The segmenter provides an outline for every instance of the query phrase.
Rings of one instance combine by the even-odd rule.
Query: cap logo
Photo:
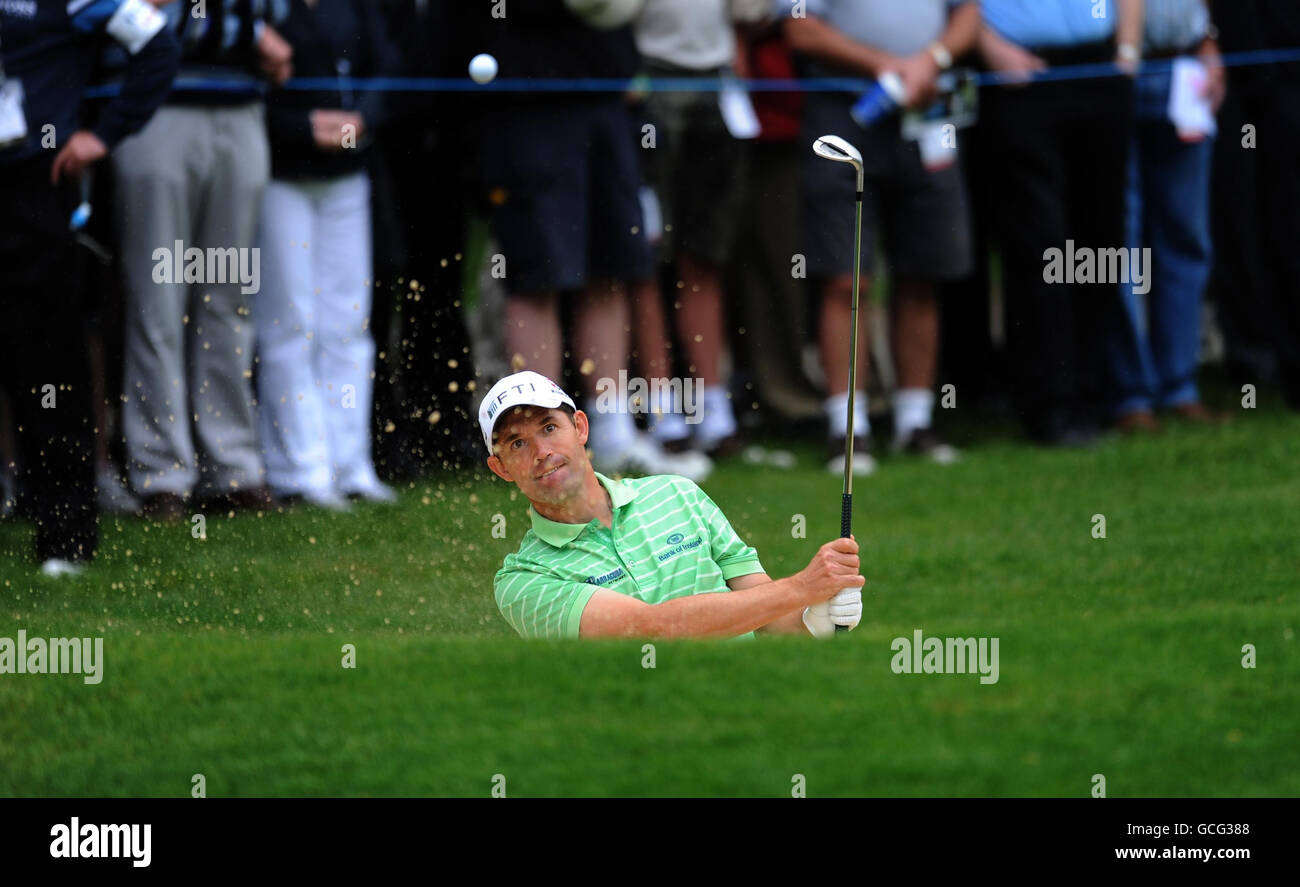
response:
[[[489,437],[495,439],[496,435],[492,427],[505,408],[523,405],[541,405],[550,402],[552,398],[561,403],[575,408],[572,400],[556,382],[531,371],[525,371],[498,381],[479,407],[480,425],[486,445],[492,451],[493,445]],[[0,0],[1,6],[5,0]]]

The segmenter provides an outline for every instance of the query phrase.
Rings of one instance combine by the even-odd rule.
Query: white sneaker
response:
[[[697,450],[686,450],[680,453],[670,453],[664,452],[660,449],[663,458],[674,461],[676,468],[665,469],[662,473],[674,473],[687,478],[697,483],[701,483],[711,475],[714,467],[714,462],[708,455]]]
[[[351,511],[351,506],[347,499],[332,490],[309,490],[305,491],[273,491],[274,498],[278,504],[291,507],[300,503],[325,510],[343,513]]]
[[[398,502],[398,495],[395,490],[379,481],[376,481],[363,487],[343,491],[344,495],[350,499],[383,504],[392,504]]]
[[[346,497],[338,493],[331,491],[329,492],[314,492],[305,494],[303,499],[311,505],[326,510],[344,513],[351,511],[351,505]]]
[[[961,456],[960,451],[948,443],[941,433],[931,427],[914,429],[906,439],[895,439],[893,446],[894,452],[923,456],[938,464],[950,465],[960,461]]]
[[[797,466],[797,459],[792,452],[784,450],[770,450],[762,446],[754,444],[745,448],[741,454],[743,461],[751,465],[765,465],[789,471]]]
[[[853,476],[868,476],[874,474],[877,466],[876,460],[869,454],[858,453],[854,455],[852,471]],[[829,473],[835,475],[842,476],[844,472],[844,455],[840,455],[829,460],[826,466]]]
[[[875,472],[877,465],[876,461],[869,451],[870,447],[870,437],[858,434],[854,438],[852,473],[855,476],[869,476]],[[838,437],[828,441],[828,456],[826,467],[829,473],[843,476],[845,468],[845,459],[846,437]]]
[[[688,437],[692,428],[685,422],[685,418],[681,413],[666,413],[659,416],[651,416],[651,435],[662,444]]]
[[[682,453],[668,453],[650,436],[638,432],[629,445],[621,453],[610,455],[593,451],[593,466],[603,474],[613,474],[621,472],[646,475],[673,474],[683,476],[699,484],[712,473],[713,463],[705,454],[689,450]]]
[[[49,577],[76,576],[81,575],[84,571],[84,565],[57,558],[52,558],[43,562],[40,568],[42,574]]]

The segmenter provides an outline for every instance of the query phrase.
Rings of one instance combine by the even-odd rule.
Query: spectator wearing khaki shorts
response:
[[[893,271],[891,333],[899,383],[894,395],[894,449],[946,463],[957,457],[932,423],[938,349],[939,313],[935,284],[967,275],[971,262],[971,236],[966,191],[954,150],[949,158],[923,158],[919,142],[904,137],[897,112],[863,128],[849,113],[858,93],[809,91],[805,106],[804,141],[808,146],[822,133],[838,134],[860,148],[865,169],[861,255],[862,292],[867,292],[879,232]],[[926,107],[933,98],[937,74],[974,45],[979,25],[978,5],[960,0],[885,0],[869,4],[840,0],[808,0],[807,17],[787,19],[784,29],[792,47],[805,61],[805,73],[815,76],[898,74],[905,88],[904,107]],[[808,150],[804,162],[803,229],[809,276],[821,287],[820,342],[829,395],[826,406],[829,427],[827,468],[833,473],[842,473],[848,422],[848,347],[854,247],[854,172],[848,165],[827,163]],[[853,471],[860,475],[874,472],[865,388],[870,336],[859,329],[858,380],[863,388],[855,393]]]

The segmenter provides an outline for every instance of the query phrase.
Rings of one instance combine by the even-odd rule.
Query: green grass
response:
[[[1113,440],[1087,452],[1039,452],[999,434],[985,435],[954,468],[887,459],[876,476],[856,484],[855,533],[865,546],[866,617],[857,631],[832,643],[766,638],[751,644],[658,642],[655,669],[643,669],[641,642],[524,643],[513,636],[492,603],[490,577],[526,530],[525,502],[499,481],[468,475],[431,478],[405,489],[401,506],[342,516],[308,512],[207,518],[207,540],[192,539],[189,524],[163,528],[132,519],[103,519],[101,557],[82,578],[53,581],[34,576],[28,525],[0,524],[0,636],[104,636],[105,680],[91,687],[76,676],[0,675],[0,795],[186,795],[194,773],[204,773],[209,795],[489,795],[494,774],[504,774],[509,795],[789,795],[794,774],[804,774],[808,795],[1087,795],[1098,772],[1111,796],[1300,795],[1300,594],[1300,419],[1264,408],[1221,429],[1172,428],[1159,439]],[[775,576],[790,574],[839,529],[839,480],[816,467],[817,447],[796,445],[800,466],[789,473],[732,462],[704,485]],[[1000,638],[1000,681],[982,686],[975,675],[895,675],[890,642],[919,628],[927,635]],[[355,644],[357,669],[340,667],[344,643]],[[1257,647],[1257,669],[1240,667],[1246,643]],[[806,516],[807,539],[791,538],[794,515]],[[1106,516],[1106,539],[1092,538],[1093,514]],[[506,539],[492,537],[494,514],[506,516]]]

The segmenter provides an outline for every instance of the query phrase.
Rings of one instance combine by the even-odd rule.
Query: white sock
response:
[[[648,420],[654,438],[661,443],[680,440],[688,436],[690,431],[681,408],[671,388],[665,387],[652,392],[650,410]]]
[[[829,425],[829,437],[834,438],[845,437],[848,431],[847,418],[849,397],[847,393],[829,396],[824,403]],[[865,391],[856,391],[854,399],[854,437],[870,435],[870,425],[868,415],[868,399]]]
[[[913,388],[896,390],[893,397],[895,424],[895,439],[901,442],[906,440],[915,430],[930,427],[932,420],[932,413],[934,398],[933,392],[928,389]]]
[[[634,420],[630,412],[625,411],[600,413],[595,409],[596,401],[588,400],[583,408],[589,418],[590,432],[587,446],[598,454],[612,456],[620,454],[629,448],[635,440],[636,429]]]
[[[726,386],[706,386],[702,393],[702,421],[696,426],[695,433],[702,449],[710,449],[726,437],[735,434],[737,426]]]

